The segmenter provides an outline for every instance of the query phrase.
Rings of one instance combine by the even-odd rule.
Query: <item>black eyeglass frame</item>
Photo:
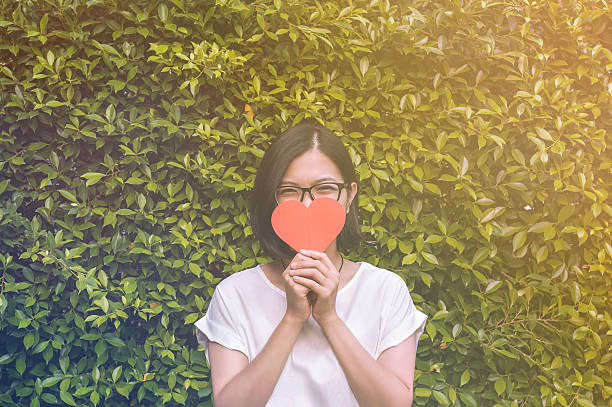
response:
[[[326,181],[311,186],[306,188],[304,188],[294,185],[279,185],[276,189],[274,194],[277,205],[279,204],[278,199],[276,195],[279,188],[283,187],[292,188],[298,189],[302,191],[302,194],[298,202],[302,202],[307,191],[312,201],[316,200],[312,194],[312,189],[318,186],[326,184],[334,184],[339,188],[338,193],[336,200],[339,201],[343,188],[348,188],[351,184],[348,182],[338,182]]]

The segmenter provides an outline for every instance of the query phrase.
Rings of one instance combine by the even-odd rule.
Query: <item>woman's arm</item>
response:
[[[407,407],[411,406],[413,399],[413,385],[416,351],[416,343],[414,334],[398,345],[387,349],[376,360],[367,352],[340,318],[333,318],[323,322],[321,326],[344,372],[352,391],[361,407],[375,406],[379,407],[388,406]]]
[[[304,322],[285,315],[270,337],[261,351],[249,364],[246,356],[238,351],[228,349],[214,342],[210,343],[209,352],[214,401],[216,407],[236,406],[264,406],[270,397],[279,378]]]
[[[311,307],[308,301],[308,289],[294,282],[290,275],[288,266],[282,274],[284,284],[287,306],[284,317],[275,329],[261,351],[249,364],[245,355],[240,352],[227,349],[220,345],[216,344],[210,347],[209,352],[215,407],[265,406],[276,385],[292,349],[304,324],[311,315]]]

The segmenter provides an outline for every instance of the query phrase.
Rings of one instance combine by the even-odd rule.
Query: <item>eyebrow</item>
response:
[[[320,178],[315,181],[313,185],[324,182],[328,181],[337,182],[341,182],[330,176],[326,176]],[[292,181],[282,180],[281,179],[280,185],[293,185],[298,186],[298,184]]]

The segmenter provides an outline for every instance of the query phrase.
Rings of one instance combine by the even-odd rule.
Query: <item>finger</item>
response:
[[[309,257],[313,259],[318,260],[325,265],[331,269],[329,270],[336,270],[335,266],[329,258],[326,253],[303,249],[304,250],[300,250],[300,253]]]
[[[309,261],[316,260],[314,258],[301,253],[299,253],[293,258],[292,263],[302,261]]]
[[[291,261],[292,262],[294,262],[300,260],[308,259],[311,258],[299,252],[298,251]]]
[[[289,271],[291,276],[298,276],[312,279],[322,286],[326,285],[328,280],[325,275],[315,268],[300,268]]]
[[[297,255],[295,259],[291,264],[292,268],[316,267],[318,269],[328,278],[337,270],[329,258],[326,254],[314,251],[308,251],[306,252],[317,254],[319,258],[310,257],[305,255],[301,255],[298,259]]]
[[[324,272],[325,266],[321,261],[309,258],[305,258],[303,259],[297,260],[291,263],[290,267],[291,269],[312,268],[316,268],[323,272]]]
[[[295,283],[303,286],[308,288],[314,292],[318,296],[322,296],[324,287],[323,287],[315,281],[309,278],[307,278],[299,276],[294,276],[292,277]]]
[[[333,278],[333,269],[331,270],[324,264],[321,262],[312,260],[309,262],[298,263],[297,267],[292,268],[292,270],[315,269],[326,279]]]
[[[294,292],[300,295],[300,296],[304,296],[310,291],[304,286],[299,284],[287,273],[285,276],[286,287],[288,287]]]

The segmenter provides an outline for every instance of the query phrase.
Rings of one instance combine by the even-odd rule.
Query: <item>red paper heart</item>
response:
[[[286,201],[278,205],[272,213],[271,222],[275,233],[285,242],[296,251],[304,249],[323,252],[338,235],[344,226],[346,215],[344,208],[338,201],[330,198],[317,198],[307,208],[302,202],[295,200]]]

